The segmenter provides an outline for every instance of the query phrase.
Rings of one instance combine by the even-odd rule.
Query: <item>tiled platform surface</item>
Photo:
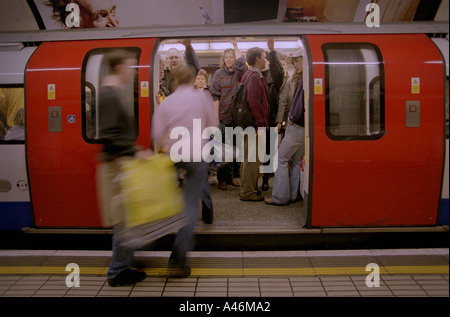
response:
[[[37,276],[0,276],[0,296],[5,297],[108,297],[112,296],[127,297],[179,297],[319,297],[336,296],[340,297],[355,296],[372,296],[395,297],[403,296],[436,297],[449,297],[449,284],[448,275],[408,275],[382,276],[379,288],[368,288],[365,283],[366,276],[302,277],[192,277],[184,279],[174,279],[158,277],[148,277],[143,281],[133,286],[118,287],[114,288],[106,284],[105,277],[91,276],[82,277],[80,287],[68,288],[65,283],[65,276],[52,275],[41,275]]]
[[[132,286],[118,287],[110,287],[106,281],[106,273],[111,253],[106,251],[99,252],[43,251],[39,254],[34,251],[27,255],[23,252],[0,251],[0,297],[209,297],[370,297],[374,296],[389,297],[449,297],[448,249],[413,250],[306,251],[284,252],[198,252],[192,253],[189,261],[193,271],[193,276],[183,279],[176,279],[165,277],[163,272],[167,267],[168,252],[136,252],[136,259],[140,268],[150,274],[145,280]],[[65,272],[65,265],[72,262],[79,263],[81,270],[79,287],[67,287],[66,282],[69,272]],[[379,287],[367,287],[366,282],[369,273],[364,273],[365,266],[371,262],[380,264]]]

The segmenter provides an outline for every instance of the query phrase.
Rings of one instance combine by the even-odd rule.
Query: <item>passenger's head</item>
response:
[[[264,50],[260,48],[256,47],[255,47],[248,50],[246,55],[247,63],[251,66],[260,70],[263,70],[266,66],[266,59]]]
[[[295,73],[301,73],[303,70],[303,52],[300,50],[297,51],[287,58],[287,62],[293,64],[295,71]]]
[[[287,56],[285,54],[281,53],[280,54],[279,52],[278,57],[282,66],[286,75],[287,72]]]
[[[270,65],[270,53],[269,51],[265,51],[265,62],[266,60],[265,66],[263,70],[264,71],[270,70],[269,69]]]
[[[222,70],[223,69],[226,68],[231,70],[232,68],[233,70],[234,66],[236,60],[235,53],[234,49],[228,48],[222,53],[220,66]]]
[[[171,71],[179,65],[182,64],[182,60],[183,61],[181,52],[177,49],[176,48],[172,48],[168,50],[167,54],[166,59],[168,66]]]
[[[130,82],[133,80],[136,70],[136,66],[137,62],[135,57],[130,53],[124,50],[118,50],[108,55],[107,60],[110,68],[113,75],[119,76],[121,82],[124,83]]]
[[[193,66],[189,65],[184,65],[182,64],[173,69],[173,75],[176,83],[176,87],[178,87],[182,85],[194,85],[195,80],[197,75],[197,71],[196,70]]]
[[[208,78],[208,74],[206,70],[202,69],[200,69],[196,77],[195,83],[195,87],[199,89],[202,89],[206,87]]]

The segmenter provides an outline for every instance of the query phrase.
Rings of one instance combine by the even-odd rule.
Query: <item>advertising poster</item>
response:
[[[292,21],[291,12],[296,11],[294,21],[299,21],[299,13],[303,12],[301,8],[294,8],[289,10],[289,16],[286,18],[287,8],[290,4],[288,0],[249,0],[244,3],[240,0],[192,0],[188,1],[176,0],[168,0],[162,1],[154,0],[35,0],[29,0],[35,7],[34,14],[39,16],[46,29],[85,28],[120,27],[143,27],[167,25],[189,25],[257,22],[275,22]]]

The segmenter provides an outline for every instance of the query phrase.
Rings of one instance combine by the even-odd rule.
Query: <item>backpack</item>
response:
[[[246,77],[245,81],[241,82],[236,93],[232,98],[232,111],[233,127],[241,127],[244,129],[251,126],[253,127],[255,126],[255,122],[250,110],[247,99],[247,95],[246,86],[247,82],[254,71],[253,71]]]

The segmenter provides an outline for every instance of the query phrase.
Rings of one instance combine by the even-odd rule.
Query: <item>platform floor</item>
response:
[[[244,252],[191,252],[189,256],[189,264],[192,269],[192,276],[182,279],[167,278],[167,263],[170,252],[137,251],[135,255],[135,267],[146,272],[148,276],[145,280],[134,285],[122,287],[110,287],[105,280],[111,255],[109,251],[0,250],[0,297],[201,297],[370,297],[374,296],[389,297],[449,297],[449,249],[401,249],[399,250],[344,250],[322,251]],[[75,278],[71,269],[66,266],[74,262],[80,269],[79,279]],[[366,267],[371,263],[377,266],[380,274],[378,288],[376,282],[375,271]],[[367,282],[376,285],[369,288]]]

